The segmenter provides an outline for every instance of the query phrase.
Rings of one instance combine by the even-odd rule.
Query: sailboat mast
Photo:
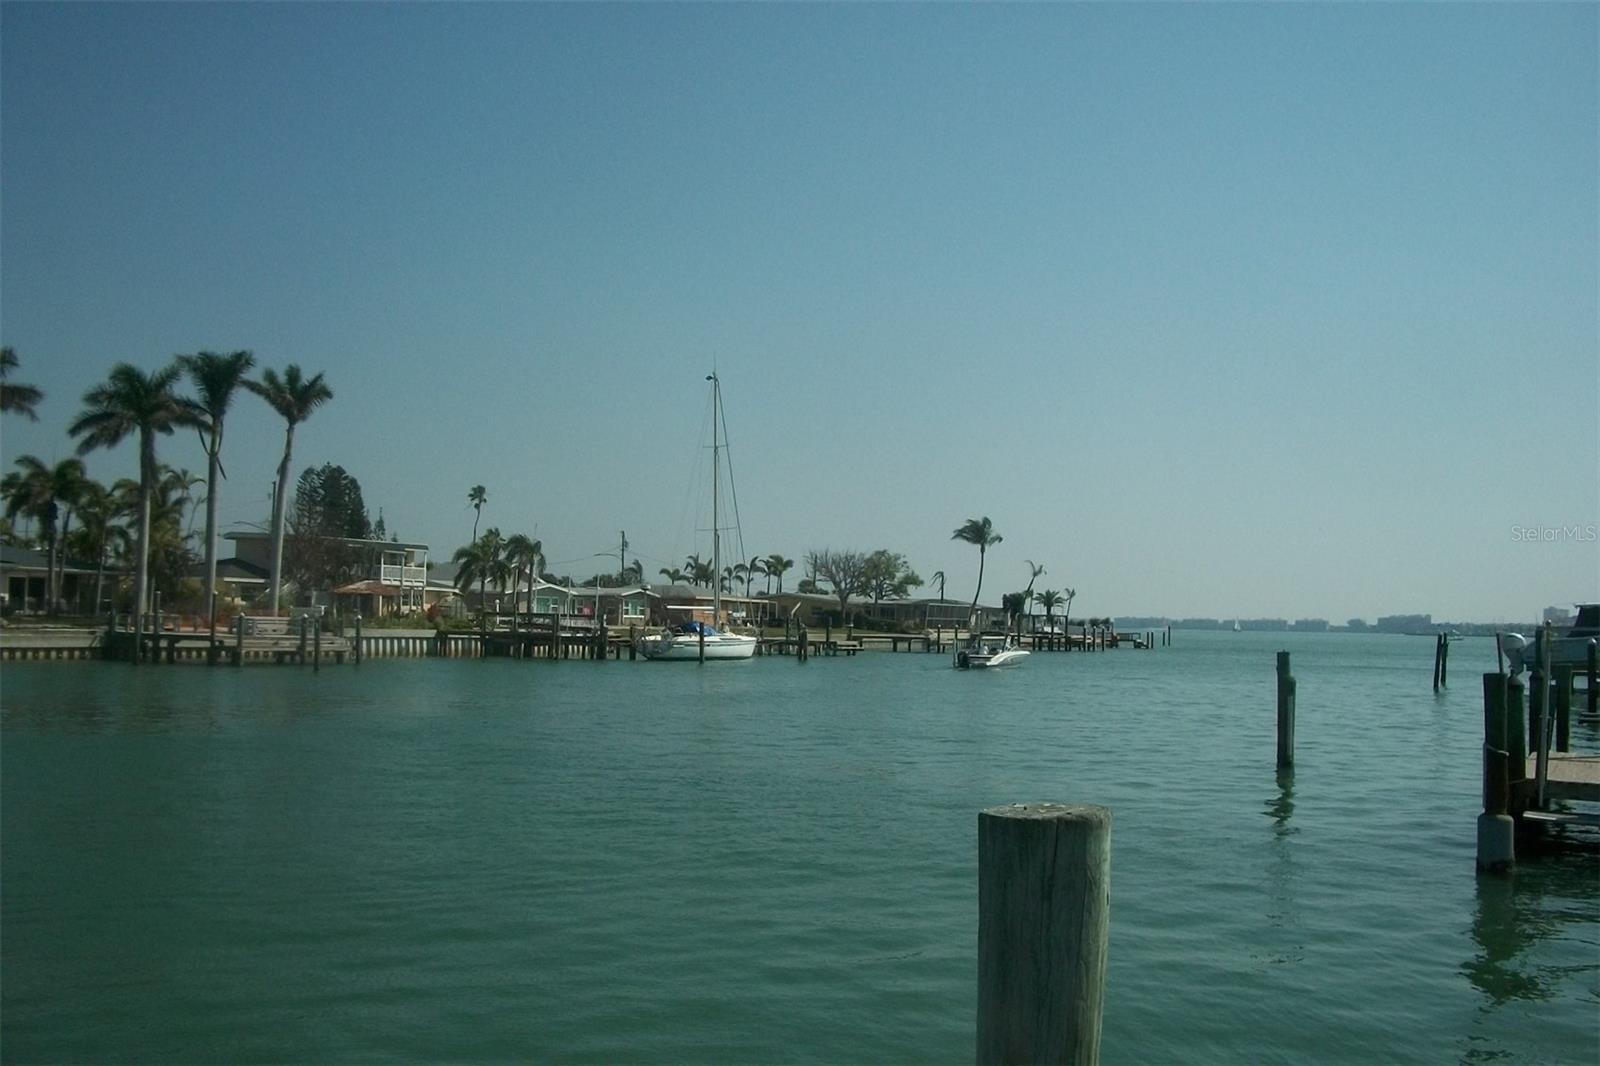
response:
[[[720,383],[714,371],[708,378],[713,384],[713,506],[712,511],[713,553],[713,625],[721,626],[721,597],[720,588],[721,576],[720,553],[719,503],[720,459],[718,437],[718,411],[720,407]]]

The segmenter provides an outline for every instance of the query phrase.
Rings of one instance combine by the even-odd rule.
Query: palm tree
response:
[[[84,547],[83,556],[93,555],[97,563],[94,599],[89,613],[98,614],[103,598],[104,577],[107,547],[114,536],[120,533],[124,538],[127,534],[116,522],[118,507],[115,497],[102,484],[86,478],[78,495],[77,512],[79,523],[79,544]]]
[[[769,577],[769,592],[770,590],[770,577],[776,577],[778,582],[778,594],[782,596],[783,586],[783,574],[795,565],[794,560],[783,557],[780,553],[774,553],[765,559],[765,572]]]
[[[939,600],[945,599],[945,588],[946,574],[941,570],[933,573],[930,578],[930,584],[937,582],[939,589]]]
[[[988,547],[1001,542],[1004,538],[995,531],[989,517],[985,516],[981,518],[970,518],[952,533],[952,540],[959,540],[978,546],[980,553],[980,568],[973,602],[969,612],[969,627],[976,614],[976,608],[981,590],[986,552]]]
[[[13,347],[0,348],[0,412],[10,411],[22,414],[34,421],[38,421],[34,407],[43,400],[44,394],[40,389],[31,385],[10,383],[5,380],[20,363]]]
[[[478,540],[477,531],[482,507],[487,501],[487,494],[486,487],[480,484],[471,488],[468,495],[469,503],[475,508],[475,515],[473,531],[473,541]]]
[[[486,586],[490,580],[503,585],[509,576],[511,568],[504,555],[505,542],[496,528],[492,527],[470,545],[458,549],[451,560],[458,566],[456,581],[457,588],[465,593],[475,582],[480,588],[480,630],[486,629],[487,603]]]
[[[1075,599],[1076,593],[1074,589],[1067,588],[1062,591],[1062,600],[1064,611],[1063,631],[1065,631],[1069,623],[1071,603]]]
[[[1053,609],[1064,602],[1062,596],[1057,590],[1045,589],[1036,596],[1037,602],[1046,610],[1046,620],[1047,630],[1051,623]]]
[[[521,573],[525,567],[528,571],[528,614],[533,614],[533,602],[534,584],[542,570],[545,562],[540,541],[519,533],[507,538],[504,545],[506,560],[515,570],[514,581],[519,582]],[[515,602],[515,591],[513,591],[513,602]]]
[[[680,569],[676,568],[663,568],[659,570],[659,574],[671,584],[684,584],[689,583],[692,579],[691,575]]]
[[[200,426],[204,416],[197,405],[172,391],[182,371],[176,363],[147,374],[127,362],[114,366],[106,381],[84,394],[85,409],[68,428],[69,435],[83,438],[77,447],[80,456],[100,448],[112,448],[133,432],[139,436],[139,522],[136,546],[134,613],[141,618],[147,606],[152,495],[159,475],[155,442],[157,434],[171,435],[178,427]]]
[[[219,478],[225,478],[220,459],[225,417],[235,394],[245,381],[245,375],[255,365],[252,352],[240,350],[226,355],[205,351],[179,359],[198,395],[198,405],[204,411],[206,423],[201,431],[208,458],[208,470],[206,484],[205,575],[204,600],[208,619],[214,615],[217,562],[217,512],[219,493]]]
[[[1033,587],[1037,577],[1043,575],[1046,571],[1042,564],[1036,564],[1031,560],[1024,560],[1030,571],[1030,580],[1024,592],[1024,600],[1028,605],[1028,616],[1031,622]]]
[[[281,377],[270,368],[264,372],[260,381],[245,381],[244,386],[263,398],[287,423],[284,454],[279,465],[276,491],[274,495],[272,523],[272,559],[270,571],[270,605],[273,615],[277,614],[280,601],[285,509],[295,427],[309,417],[317,407],[332,398],[333,392],[324,382],[322,372],[305,379],[298,364],[289,364]]]
[[[59,546],[69,531],[72,510],[80,496],[87,477],[84,465],[80,459],[71,458],[50,466],[33,455],[22,455],[14,463],[21,469],[0,480],[0,495],[6,500],[5,515],[9,519],[23,513],[38,521],[40,533],[47,547],[46,612],[56,614],[64,562],[60,558]]]

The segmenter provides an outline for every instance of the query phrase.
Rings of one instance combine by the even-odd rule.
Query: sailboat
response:
[[[662,630],[643,635],[637,642],[639,650],[648,660],[670,661],[735,660],[752,658],[758,643],[758,637],[729,632],[719,628],[722,619],[719,493],[721,449],[725,447],[725,420],[719,421],[722,411],[720,380],[715,372],[706,377],[712,384],[712,478],[713,596],[712,623],[693,620]]]

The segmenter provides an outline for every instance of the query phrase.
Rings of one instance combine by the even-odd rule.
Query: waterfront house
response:
[[[47,552],[7,545],[0,545],[0,606],[8,613],[43,613],[47,608],[47,582],[49,571],[49,557]],[[96,567],[60,560],[61,582],[59,593],[61,607],[66,610],[98,614],[102,607],[88,603],[95,595]],[[111,596],[122,573],[108,567],[105,572],[104,595]]]
[[[722,619],[716,620],[713,616],[715,597],[712,589],[695,586],[676,585],[652,586],[649,591],[656,599],[659,613],[656,620],[670,625],[690,621],[698,621],[719,625],[761,626],[766,624],[771,614],[773,599],[763,594],[748,597],[725,593],[721,595]]]
[[[778,625],[792,616],[801,623],[814,628],[830,623],[836,625],[850,624],[868,626],[875,621],[898,627],[942,628],[947,629],[966,628],[972,608],[970,602],[936,598],[884,600],[876,604],[869,600],[852,599],[846,606],[847,618],[840,620],[838,596],[827,593],[786,592],[764,597],[771,604],[770,615]],[[987,628],[1004,617],[1002,608],[980,604],[976,610],[979,628]]]
[[[316,540],[353,552],[364,577],[333,589],[311,589],[309,593],[332,593],[341,610],[358,611],[368,618],[417,613],[430,605],[428,574],[428,545],[371,539],[321,537]],[[219,583],[226,569],[235,596],[241,600],[265,590],[270,577],[272,538],[267,532],[236,531],[222,534],[234,546],[234,557],[219,561]]]

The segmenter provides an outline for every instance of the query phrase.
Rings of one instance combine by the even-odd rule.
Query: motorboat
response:
[[[1565,666],[1579,671],[1586,666],[1589,644],[1600,639],[1600,603],[1577,604],[1577,614],[1571,627],[1564,633],[1557,635],[1549,625],[1538,631],[1530,638],[1517,633],[1499,634],[1499,644],[1506,657],[1512,675],[1538,668],[1542,660],[1550,672]],[[1545,649],[1541,660],[1541,643]]]
[[[1020,664],[1031,654],[1012,636],[975,635],[957,652],[955,665],[961,669],[985,669]]]

